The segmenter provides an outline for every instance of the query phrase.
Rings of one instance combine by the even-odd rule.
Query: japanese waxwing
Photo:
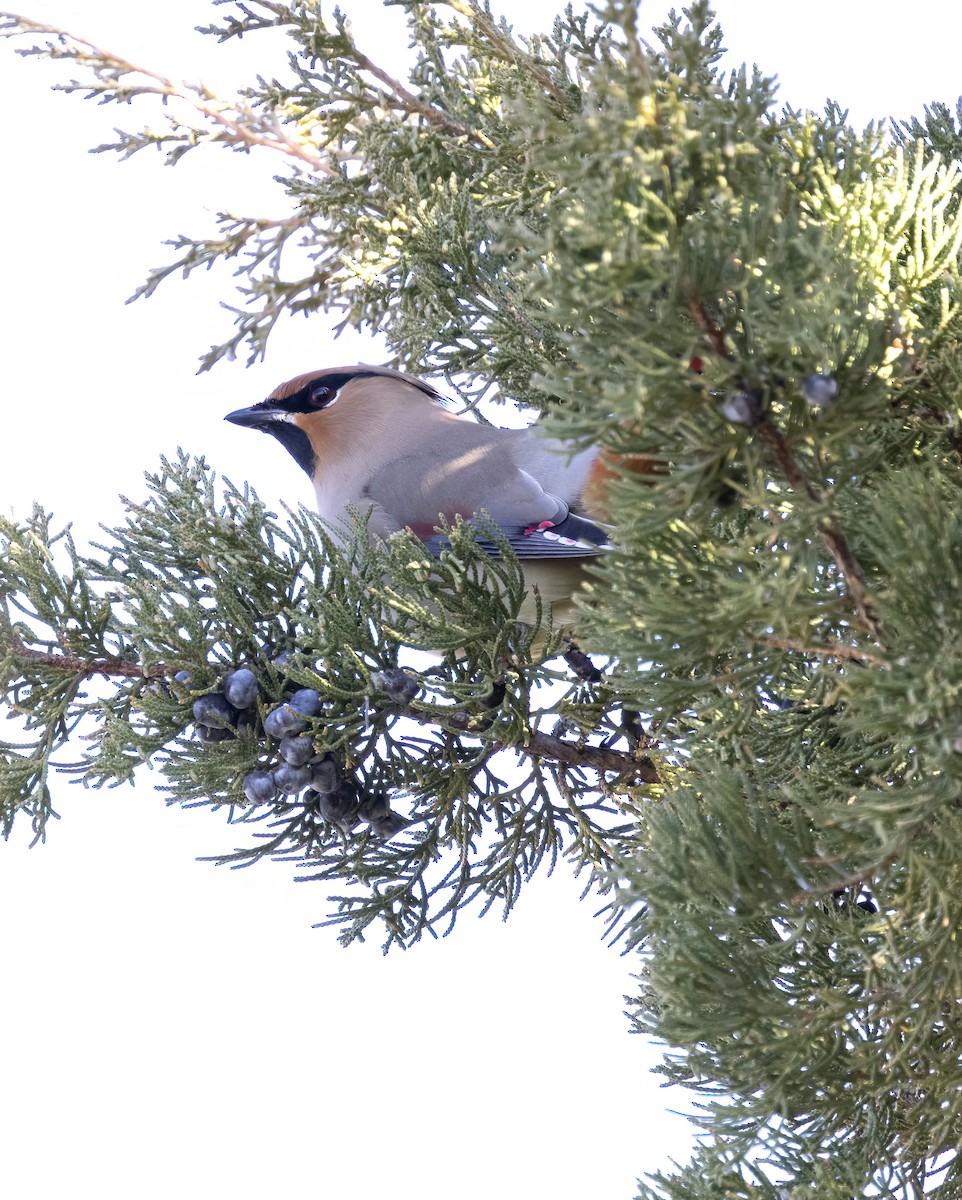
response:
[[[348,519],[348,506],[370,513],[369,530],[380,536],[408,527],[435,553],[439,552],[438,522],[483,513],[503,531],[523,565],[528,586],[536,585],[543,601],[551,604],[555,622],[565,623],[571,614],[570,598],[581,582],[583,568],[607,541],[606,532],[595,520],[603,515],[598,501],[609,474],[596,449],[578,452],[531,429],[502,429],[448,412],[437,389],[412,376],[382,367],[359,365],[324,369],[301,375],[279,386],[265,401],[227,414],[226,421],[268,432],[278,439],[313,481],[320,516],[334,527]],[[521,617],[530,619],[535,606],[527,601]]]

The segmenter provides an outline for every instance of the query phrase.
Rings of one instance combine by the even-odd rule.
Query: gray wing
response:
[[[462,420],[449,420],[425,430],[421,445],[382,464],[370,477],[364,489],[364,500],[374,502],[383,516],[385,529],[411,527],[435,554],[447,541],[433,532],[441,521],[478,518],[477,526],[486,550],[495,557],[500,553],[497,540],[484,538],[485,530],[494,527],[520,558],[574,558],[595,555],[608,540],[606,531],[594,522],[570,512],[567,500],[542,486],[543,459],[564,464],[563,456],[532,442],[526,431],[494,429]],[[564,485],[558,469],[550,482]],[[526,469],[529,465],[539,474],[537,478]]]
[[[566,502],[544,489],[539,481],[517,464],[514,440],[501,435],[514,431],[495,430],[465,421],[452,421],[450,425],[427,429],[418,448],[405,447],[403,452],[380,464],[365,483],[363,499],[376,503],[399,527],[434,528],[440,516],[450,521],[459,516],[466,518],[483,511],[504,528],[532,525],[546,520],[563,520],[567,513]]]

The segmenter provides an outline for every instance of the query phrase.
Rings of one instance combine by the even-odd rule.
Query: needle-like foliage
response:
[[[24,18],[4,17],[3,28],[83,76],[65,85],[103,103],[164,104],[169,124],[116,135],[121,156],[159,147],[169,164],[210,144],[283,156],[276,217],[219,216],[216,231],[174,239],[172,258],[139,293],[223,258],[237,264],[236,329],[202,359],[206,367],[244,347],[259,356],[280,317],[327,312],[344,324],[378,329],[405,370],[444,376],[467,402],[503,398],[533,407],[555,435],[606,448],[614,545],[591,572],[577,624],[579,644],[606,657],[601,677],[536,603],[535,627],[519,627],[525,586],[509,550],[488,558],[475,526],[457,526],[438,561],[410,534],[371,544],[363,520],[339,540],[303,512],[278,518],[191,458],[166,464],[100,549],[85,555],[41,513],[3,527],[4,683],[26,741],[4,750],[4,828],[21,809],[41,836],[53,803],[52,766],[99,786],[153,765],[173,801],[224,805],[247,838],[234,862],[276,854],[325,885],[346,941],[381,921],[390,945],[442,928],[467,904],[511,906],[530,872],[565,855],[608,891],[609,914],[645,950],[633,1020],[668,1047],[665,1074],[703,1093],[706,1140],[690,1167],[640,1185],[643,1198],[962,1196],[962,809],[962,492],[959,113],[934,104],[920,121],[855,131],[834,103],[821,114],[774,109],[774,84],[757,72],[721,70],[722,35],[703,0],[642,41],[631,0],[585,15],[567,9],[547,32],[524,36],[476,0],[401,0],[414,46],[406,79],[372,61],[346,15],[313,2],[224,1],[209,37],[264,37],[265,70],[242,96],[218,98]],[[260,799],[250,779],[274,764],[270,727],[298,687],[318,699],[304,726],[317,771],[349,789],[351,820],[291,792]],[[254,672],[258,701],[220,729],[203,707],[239,666]]]
[[[55,536],[43,511],[21,525],[1,518],[4,680],[11,709],[25,716],[25,741],[2,746],[0,807],[7,833],[18,810],[31,817],[36,834],[43,837],[51,810],[51,773],[64,772],[93,787],[126,781],[144,764],[162,772],[171,801],[224,807],[248,836],[229,861],[242,866],[266,855],[294,860],[306,876],[340,889],[328,922],[342,926],[344,941],[363,935],[374,920],[384,922],[388,945],[449,927],[458,911],[473,900],[510,909],[524,880],[542,863],[564,855],[601,876],[639,841],[631,790],[657,776],[652,762],[597,744],[620,733],[607,699],[548,661],[561,645],[561,633],[517,622],[525,591],[517,560],[491,558],[468,524],[449,530],[449,546],[436,561],[410,533],[371,545],[362,521],[353,537],[335,542],[314,515],[301,511],[280,522],[249,490],[217,485],[205,463],[182,458],[148,479],[149,493],[91,554],[80,554],[67,531]],[[321,708],[308,729],[316,755],[331,756],[367,800],[397,796],[406,834],[385,842],[372,828],[344,830],[299,794],[273,794],[253,803],[243,789],[249,773],[277,766],[277,748],[263,719],[299,686],[317,691]],[[258,684],[257,706],[221,740],[197,740],[194,704],[219,690],[231,670],[252,669]],[[417,672],[398,667],[404,651],[422,651]],[[554,736],[558,724],[581,739]],[[530,765],[519,773],[513,766],[519,754]],[[64,757],[68,744],[81,751],[79,759]]]

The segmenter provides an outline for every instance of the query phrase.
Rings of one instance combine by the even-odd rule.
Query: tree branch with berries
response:
[[[36,837],[44,837],[52,808],[52,781],[59,773],[92,784],[124,781],[147,764],[166,775],[169,800],[228,808],[238,826],[255,826],[248,843],[224,861],[247,864],[265,856],[293,860],[317,878],[374,882],[374,893],[341,897],[334,920],[349,942],[379,917],[387,942],[412,943],[473,901],[514,905],[517,877],[528,877],[550,850],[598,873],[614,868],[616,844],[627,846],[636,835],[628,816],[659,776],[652,759],[626,743],[598,691],[558,663],[562,631],[527,627],[516,620],[524,591],[518,562],[492,562],[469,525],[450,530],[451,547],[435,565],[413,534],[371,547],[363,519],[345,546],[307,512],[279,520],[251,492],[217,481],[205,464],[184,457],[149,477],[147,499],[127,504],[129,517],[86,555],[38,509],[26,524],[0,521],[5,686],[13,711],[26,715],[26,744],[6,743],[0,773],[4,820],[30,815]],[[549,684],[556,698],[536,710],[531,692]],[[487,824],[518,827],[511,840],[487,835]],[[80,761],[65,761],[60,753],[85,741]],[[395,608],[391,595],[403,583],[404,611]],[[451,881],[446,858],[459,863],[456,882]],[[494,646],[487,639],[492,626],[503,630]]]
[[[962,652],[962,452],[959,114],[942,105],[895,129],[854,130],[836,103],[819,113],[777,111],[772,78],[721,69],[722,33],[702,0],[641,43],[636,3],[618,0],[601,15],[564,14],[544,33],[524,38],[482,4],[405,1],[414,51],[408,79],[373,61],[346,15],[323,16],[316,5],[246,0],[204,31],[216,42],[282,30],[290,56],[265,39],[265,69],[241,98],[186,90],[82,39],[9,15],[0,24],[27,52],[59,59],[84,76],[63,86],[104,103],[178,104],[170,128],[122,131],[110,148],[124,156],[159,145],[172,166],[186,154],[252,146],[285,166],[272,215],[217,217],[213,226],[178,238],[139,296],[223,258],[238,267],[233,329],[202,358],[204,368],[240,351],[263,355],[276,322],[295,313],[382,332],[398,367],[442,379],[467,405],[499,400],[534,408],[552,436],[606,449],[612,540],[584,587],[572,646],[545,613],[519,629],[523,579],[511,554],[490,559],[467,524],[450,530],[450,550],[434,561],[412,535],[369,540],[362,515],[346,542],[300,511],[280,518],[188,456],[163,465],[99,548],[84,553],[42,513],[2,526],[3,674],[7,707],[24,733],[0,761],[4,832],[23,817],[42,838],[64,774],[93,786],[155,767],[171,802],[221,806],[246,837],[231,862],[281,856],[331,898],[324,914],[347,941],[377,928],[388,945],[444,930],[463,908],[511,907],[532,871],[567,858],[603,896],[610,931],[643,950],[633,1020],[667,1047],[664,1075],[703,1094],[704,1142],[690,1166],[640,1185],[641,1198],[804,1195],[957,1196],[962,1188],[962,971],[956,943],[962,920]]]

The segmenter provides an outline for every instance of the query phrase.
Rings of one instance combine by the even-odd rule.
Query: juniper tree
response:
[[[251,489],[219,480],[202,459],[165,462],[89,552],[41,511],[3,526],[3,662],[7,704],[25,723],[25,741],[3,748],[3,829],[23,819],[43,838],[61,773],[94,785],[129,779],[148,761],[161,770],[172,802],[223,806],[248,838],[234,861],[280,856],[326,886],[344,942],[382,927],[388,946],[446,928],[467,905],[511,907],[531,872],[564,856],[604,894],[611,930],[642,951],[634,1023],[666,1045],[665,1075],[704,1094],[707,1139],[692,1165],[641,1186],[642,1197],[960,1196],[962,837],[962,673],[956,628],[962,595],[959,114],[941,105],[896,130],[852,128],[834,103],[821,114],[775,109],[773,82],[758,72],[721,70],[722,34],[702,1],[642,41],[632,2],[587,15],[568,9],[546,33],[524,37],[474,0],[403,1],[415,53],[406,81],[369,59],[345,15],[310,2],[229,1],[205,32],[215,42],[264,34],[265,70],[241,97],[184,88],[74,36],[8,15],[2,28],[80,76],[62,86],[104,103],[178,104],[165,127],[119,132],[110,149],[125,157],[156,147],[171,165],[205,145],[272,148],[286,163],[272,220],[222,214],[209,237],[180,236],[139,294],[224,258],[239,265],[235,326],[201,361],[264,353],[273,325],[286,313],[332,313],[342,324],[381,330],[399,367],[440,378],[468,407],[499,400],[533,409],[553,434],[610,451],[612,542],[583,591],[575,648],[543,609],[522,626],[523,577],[507,546],[490,557],[475,525],[457,525],[438,561],[409,533],[372,543],[359,512],[353,538],[337,541],[308,512],[270,513]],[[278,791],[282,756],[301,787]]]

